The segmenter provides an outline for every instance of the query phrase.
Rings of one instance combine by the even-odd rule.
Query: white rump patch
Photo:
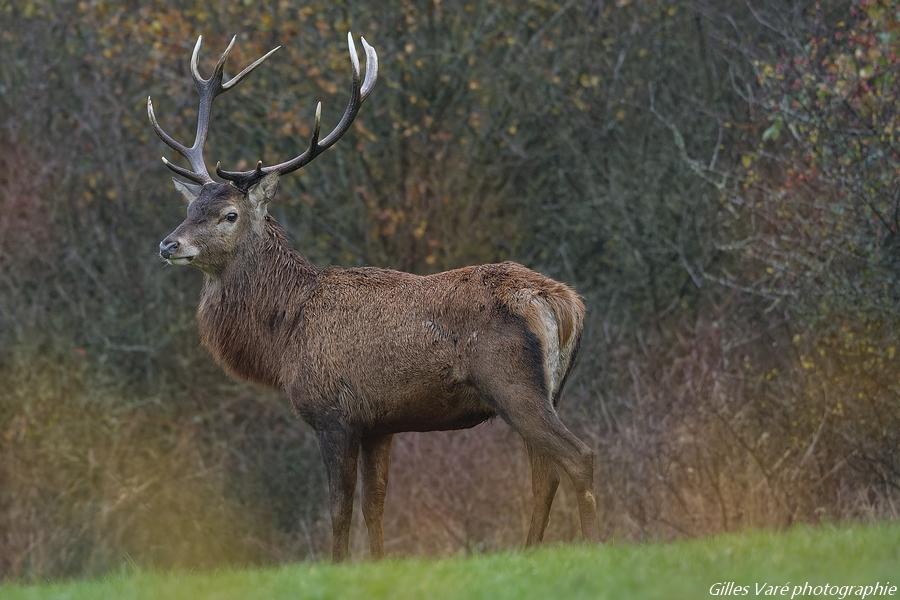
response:
[[[544,327],[545,354],[544,361],[550,399],[554,396],[561,379],[564,366],[561,362],[561,354],[559,344],[559,337],[558,324],[552,310],[544,300],[539,298],[534,298],[533,301],[538,308],[542,323]]]

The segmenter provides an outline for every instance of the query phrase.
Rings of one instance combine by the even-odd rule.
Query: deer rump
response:
[[[260,318],[250,331],[219,341],[215,334],[202,336],[221,364],[233,374],[283,388],[302,417],[313,426],[325,425],[336,417],[350,427],[373,433],[443,430],[471,427],[498,414],[489,390],[498,386],[512,387],[532,397],[536,389],[553,406],[573,365],[582,330],[584,306],[573,289],[513,262],[463,268],[426,276],[374,268],[324,269],[302,303],[289,303],[291,310],[278,309],[278,297],[268,302],[268,310],[250,310]],[[247,369],[264,361],[247,360],[258,351],[281,352],[280,371],[261,377]],[[270,347],[251,349],[266,338]],[[207,310],[215,310],[216,303],[206,303]],[[252,329],[262,332],[257,343]],[[255,288],[265,297],[264,286]]]

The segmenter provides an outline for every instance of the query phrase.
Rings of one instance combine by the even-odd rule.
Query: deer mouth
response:
[[[183,257],[175,257],[167,258],[166,260],[169,264],[176,265],[185,265],[190,263],[196,256],[185,256]]]

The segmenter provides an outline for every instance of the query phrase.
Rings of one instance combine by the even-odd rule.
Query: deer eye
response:
[[[225,218],[227,221],[232,223],[236,221],[238,217],[238,214],[234,212],[231,212],[227,214]]]

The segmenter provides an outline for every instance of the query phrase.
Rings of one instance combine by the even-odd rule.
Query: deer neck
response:
[[[283,346],[284,337],[291,335],[287,329],[294,315],[300,314],[318,279],[319,269],[289,245],[283,229],[269,216],[262,232],[255,235],[220,274],[207,274],[198,310],[198,321],[202,343],[227,370],[244,379],[275,386],[279,385],[278,360],[271,354]]]

